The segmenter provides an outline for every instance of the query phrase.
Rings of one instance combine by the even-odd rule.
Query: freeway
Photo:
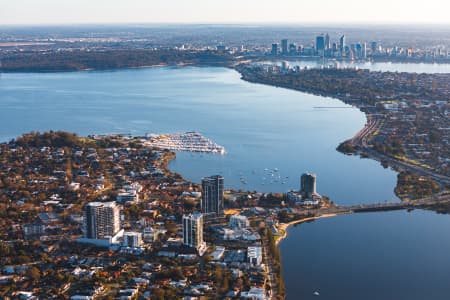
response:
[[[381,127],[383,122],[382,117],[381,119],[379,115],[371,114],[367,114],[367,122],[365,126],[351,139],[349,140],[353,145],[357,145],[361,147],[368,147],[368,140],[369,142],[371,136]]]
[[[404,170],[409,171],[418,175],[423,176],[429,177],[441,184],[448,185],[450,184],[450,177],[435,172],[431,169],[426,168],[421,166],[410,163],[388,156],[382,154],[368,147],[361,149],[361,152],[374,159],[381,161],[386,161],[388,164],[390,166],[397,170]]]
[[[401,160],[397,158],[385,155],[374,150],[369,143],[375,132],[380,129],[383,124],[383,120],[380,115],[372,114],[367,114],[367,123],[354,137],[347,141],[358,148],[358,153],[363,154],[373,159],[386,163],[397,171],[403,171],[401,170],[409,171],[418,175],[432,178],[432,179],[442,185],[450,185],[450,177],[440,174],[429,168]]]

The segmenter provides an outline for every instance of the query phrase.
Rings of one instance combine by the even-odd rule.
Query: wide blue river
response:
[[[241,80],[237,71],[221,68],[160,68],[106,72],[92,72],[37,74],[3,74],[0,80],[0,140],[6,140],[32,130],[69,130],[85,135],[96,133],[126,133],[141,135],[150,132],[172,133],[195,130],[201,132],[226,148],[227,155],[213,155],[180,153],[171,166],[174,171],[182,173],[187,179],[199,182],[204,175],[222,174],[228,187],[238,189],[280,192],[299,188],[300,175],[304,172],[315,172],[318,178],[318,191],[331,197],[333,201],[346,204],[373,201],[395,200],[394,189],[396,176],[394,172],[383,168],[372,160],[346,156],[334,151],[340,142],[353,136],[366,122],[365,116],[360,111],[337,100],[304,94],[294,91],[247,83]],[[272,179],[271,173],[276,167],[281,180]]]
[[[292,59],[287,61],[289,66],[299,66],[302,68],[320,68],[325,67],[348,68],[368,69],[372,71],[406,72],[413,73],[411,72],[420,73],[450,73],[450,64],[424,63],[403,63],[381,62],[338,61],[325,59],[326,60],[300,60]],[[280,65],[282,64],[281,60],[279,61],[266,61],[263,63]]]
[[[226,155],[178,153],[171,165],[172,170],[181,173],[186,179],[198,182],[204,175],[223,174],[227,187],[238,189],[279,192],[299,188],[299,179],[302,172],[315,172],[318,179],[318,191],[340,204],[347,204],[398,200],[393,193],[396,181],[396,173],[382,167],[375,161],[340,154],[335,149],[340,142],[354,135],[365,124],[365,116],[358,110],[333,99],[309,95],[294,91],[243,82],[235,71],[223,68],[165,67],[159,68],[97,72],[34,74],[0,74],[0,140],[5,141],[32,130],[69,130],[83,135],[106,133],[122,133],[140,135],[151,132],[171,132],[198,131],[225,147],[227,151]],[[316,289],[324,299],[424,299],[413,295],[433,295],[433,299],[447,299],[450,289],[450,262],[446,254],[450,251],[449,217],[427,212],[378,213],[327,219],[289,229],[289,237],[281,243],[283,263],[288,299],[308,299]],[[282,180],[273,180],[270,174],[276,167]],[[410,292],[420,287],[422,294]]]

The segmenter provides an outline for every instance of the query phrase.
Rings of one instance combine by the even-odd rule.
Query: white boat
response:
[[[315,296],[320,296],[320,293],[317,291],[316,291],[312,294]]]

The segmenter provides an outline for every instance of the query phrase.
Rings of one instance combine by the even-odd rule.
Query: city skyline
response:
[[[284,0],[280,2],[248,0],[244,2],[235,0],[224,2],[214,2],[203,0],[185,1],[175,0],[168,2],[159,0],[150,2],[141,0],[135,0],[131,2],[113,1],[97,1],[93,3],[86,0],[68,1],[43,0],[38,3],[30,0],[3,1],[0,13],[0,23],[5,25],[58,24],[129,23],[251,23],[328,23],[353,24],[357,23],[372,24],[410,24],[414,23],[441,24],[446,24],[450,22],[446,13],[450,8],[450,4],[443,0],[430,0],[426,6],[404,0],[393,2],[381,0],[369,9],[354,0],[345,0],[338,2],[326,0],[320,2]]]

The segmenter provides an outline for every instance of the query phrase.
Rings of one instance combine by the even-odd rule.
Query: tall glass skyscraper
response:
[[[343,35],[340,37],[339,48],[342,56],[344,56],[345,52],[346,43],[345,36],[346,35]]]
[[[325,36],[325,50],[327,50],[331,48],[331,43],[329,34],[327,33]]]
[[[274,56],[278,55],[278,44],[274,43],[273,45],[272,43],[272,47],[271,54]]]
[[[281,53],[284,55],[288,54],[288,40],[286,39],[282,39],[281,42]]]
[[[202,194],[201,209],[202,213],[208,216],[219,216],[223,215],[223,200],[224,182],[224,178],[219,175],[208,177],[202,178]]]
[[[317,194],[316,189],[316,175],[314,174],[306,173],[301,176],[301,193],[305,196],[309,198],[316,194]]]
[[[316,37],[316,51],[319,52],[324,50],[325,48],[325,39],[323,35],[321,35]]]

